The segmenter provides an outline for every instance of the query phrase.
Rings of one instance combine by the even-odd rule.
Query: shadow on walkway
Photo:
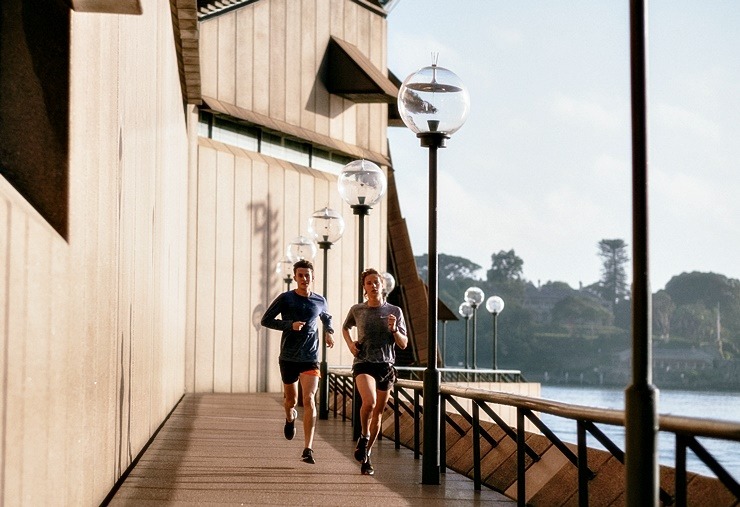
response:
[[[351,425],[329,416],[329,420],[318,421],[313,447],[316,465],[304,464],[300,458],[303,449],[302,412],[300,407],[295,439],[288,441],[283,436],[284,413],[280,394],[189,394],[184,397],[111,500],[110,505],[183,505],[200,503],[246,505],[296,505],[351,506],[375,503],[379,505],[442,505],[454,502],[474,505],[511,506],[516,502],[492,490],[474,491],[472,480],[452,471],[442,475],[440,486],[421,484],[421,460],[414,460],[412,451],[405,448],[396,451],[392,441],[383,438],[373,447],[374,476],[363,476],[353,456],[354,443],[351,438]]]

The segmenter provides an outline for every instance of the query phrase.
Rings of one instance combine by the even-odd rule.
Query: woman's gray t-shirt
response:
[[[356,326],[358,330],[358,338],[359,350],[358,354],[354,359],[353,364],[362,363],[395,363],[395,341],[393,335],[388,328],[388,315],[395,315],[397,319],[396,324],[399,330],[406,335],[406,324],[400,308],[386,302],[376,307],[370,306],[365,302],[351,306],[345,321],[343,327],[349,329]]]

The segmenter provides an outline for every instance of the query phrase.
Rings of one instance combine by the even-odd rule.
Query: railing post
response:
[[[526,474],[525,463],[525,456],[524,413],[524,409],[517,407],[517,505],[520,507],[525,507],[526,503],[525,472]]]
[[[440,474],[446,474],[446,432],[447,428],[446,421],[446,395],[442,394],[440,398],[440,451],[439,455],[440,461]]]
[[[474,473],[474,488],[477,492],[481,490],[481,468],[480,457],[481,453],[480,444],[480,431],[479,408],[478,401],[473,400],[472,406],[473,426],[473,451]]]
[[[579,507],[587,507],[589,503],[588,487],[588,483],[590,471],[588,465],[588,460],[587,455],[588,451],[586,435],[585,422],[581,420],[577,421],[578,473],[578,489]]]
[[[675,470],[675,503],[676,507],[687,507],[687,482],[686,461],[687,457],[686,452],[686,441],[682,435],[676,433]]]
[[[416,389],[414,389],[414,459],[418,460],[420,456],[420,418],[419,391]]]
[[[399,450],[401,446],[400,441],[400,412],[398,387],[397,384],[394,384],[393,396],[394,398],[394,433],[395,449]]]

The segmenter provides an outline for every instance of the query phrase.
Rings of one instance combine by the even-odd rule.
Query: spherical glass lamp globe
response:
[[[476,287],[470,287],[465,291],[464,296],[464,300],[474,308],[478,306],[483,302],[484,298],[484,292],[480,288]]]
[[[343,234],[345,225],[344,220],[338,212],[332,209],[326,207],[317,211],[309,218],[309,233],[316,241],[328,243],[332,244],[337,242]]]
[[[487,299],[486,304],[486,308],[490,313],[495,314],[499,314],[503,310],[505,305],[503,299],[498,296],[492,296]]]
[[[387,181],[386,177],[378,165],[367,160],[355,160],[344,167],[339,176],[338,183],[338,189],[342,199],[351,206],[372,206],[381,200],[386,191]]]
[[[279,261],[276,266],[276,273],[283,278],[292,278],[292,272],[293,262],[287,257],[285,257]]]
[[[316,257],[317,249],[315,242],[304,236],[298,236],[288,245],[286,253],[287,257],[294,263],[300,260],[307,260],[311,261]]]
[[[465,302],[463,302],[459,307],[458,311],[459,315],[466,319],[470,318],[473,314],[473,309],[469,303]]]
[[[394,289],[396,285],[395,279],[392,274],[388,273],[389,272],[385,272],[380,275],[383,280],[384,286],[384,290],[385,294],[391,293]]]
[[[450,135],[457,131],[466,121],[469,111],[469,94],[467,88],[456,74],[442,67],[437,66],[435,61],[431,66],[424,67],[407,77],[400,88],[397,102],[400,116],[408,128],[417,134],[422,134],[436,132]]]

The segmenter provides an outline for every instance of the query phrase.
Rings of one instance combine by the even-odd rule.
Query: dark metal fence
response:
[[[624,426],[624,411],[580,406],[543,399],[473,388],[465,388],[442,383],[441,389],[440,463],[443,473],[446,467],[446,445],[444,428],[448,425],[462,436],[465,432],[450,414],[456,413],[472,425],[473,441],[473,477],[475,489],[481,489],[481,439],[485,439],[494,448],[498,442],[481,426],[480,413],[481,409],[517,445],[517,496],[519,505],[525,505],[526,459],[536,462],[541,458],[525,441],[525,421],[530,421],[578,470],[578,506],[588,506],[589,481],[596,476],[587,463],[588,450],[587,437],[592,436],[615,458],[624,464],[625,452],[600,430],[597,424]],[[685,417],[660,415],[658,430],[674,434],[676,443],[675,464],[675,490],[673,495],[661,488],[659,495],[663,505],[687,506],[687,486],[686,456],[688,448],[715,474],[724,487],[740,501],[740,485],[696,439],[702,437],[740,442],[740,423]],[[394,412],[394,425],[398,429],[402,411],[412,417],[414,430],[413,447],[414,455],[418,460],[420,453],[421,419],[423,407],[420,403],[423,386],[421,381],[399,378],[389,403]],[[330,368],[330,385],[334,398],[334,417],[340,416],[348,418],[346,411],[348,399],[353,399],[353,379],[348,368]],[[577,453],[573,452],[539,417],[540,412],[573,420],[577,423]],[[509,426],[489,404],[516,407],[516,426]],[[502,372],[491,372],[491,377],[476,377],[471,373],[458,377],[454,374],[448,378],[464,378],[468,381],[484,378],[501,378],[494,376]],[[456,399],[471,399],[472,413],[468,413]],[[406,368],[410,376],[418,375],[424,368]],[[400,448],[400,431],[394,431],[396,448]]]

